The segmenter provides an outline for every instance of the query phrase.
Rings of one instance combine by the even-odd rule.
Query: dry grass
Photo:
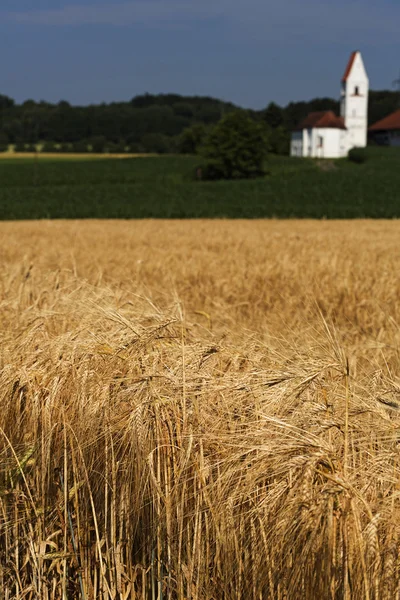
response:
[[[396,222],[143,222],[56,222],[1,224],[0,234],[0,599],[112,599],[237,600],[392,599],[400,597],[399,362],[400,282],[398,278],[400,225]]]

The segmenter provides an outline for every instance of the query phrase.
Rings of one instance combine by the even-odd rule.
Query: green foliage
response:
[[[195,113],[195,109],[190,102],[178,102],[172,106],[175,115],[191,119]]]
[[[144,148],[140,142],[136,143],[137,142],[128,142],[128,152],[134,154],[141,154],[145,152],[144,149]]]
[[[143,136],[141,140],[141,145],[145,153],[167,154],[172,151],[172,146],[170,138],[162,134],[150,133]]]
[[[290,102],[284,110],[285,118],[285,124],[289,131],[291,130],[311,112],[320,111],[326,111],[331,110],[337,114],[339,114],[340,106],[340,102],[326,97],[324,98],[316,98],[307,102],[302,101],[298,102]]]
[[[242,179],[258,177],[264,174],[264,163],[267,157],[268,143],[265,126],[261,123],[256,122],[243,111],[236,111],[227,115],[217,124],[208,137],[202,150],[202,154],[207,161],[203,171],[203,177],[207,179]]]
[[[92,140],[104,139],[104,150],[97,148],[101,153],[109,148],[114,152],[122,139],[137,152],[145,151],[141,138],[150,134],[165,136],[162,146],[171,148],[168,152],[179,151],[188,152],[180,149],[184,131],[199,125],[207,128],[217,124],[222,117],[234,111],[240,110],[231,103],[208,97],[190,96],[182,96],[178,94],[143,94],[129,101],[87,106],[73,106],[65,100],[55,104],[42,101],[38,102],[31,99],[19,104],[7,96],[0,94],[0,143],[5,144],[1,136],[5,136],[9,144],[34,144],[50,142],[67,146],[71,151],[76,143],[85,142],[89,150]],[[292,102],[284,107],[272,102],[263,111],[244,111],[256,120],[263,122],[274,132],[281,127],[290,132],[310,111],[328,110],[339,111],[339,102],[330,98],[316,98],[308,102]],[[399,107],[399,93],[388,91],[371,91],[369,99],[369,124],[373,123]],[[281,138],[282,142],[270,140],[274,152],[282,152],[284,147],[282,129],[274,137]]]
[[[0,219],[83,218],[224,218],[400,218],[397,175],[400,158],[400,148],[367,148],[368,160],[362,168],[346,160],[333,161],[334,169],[327,171],[322,169],[317,161],[273,155],[268,156],[269,177],[235,181],[204,181],[200,184],[192,179],[198,165],[198,158],[189,156],[115,160],[45,160],[38,155],[38,159],[1,159],[0,164]]]
[[[117,143],[112,142],[107,144],[107,151],[112,154],[122,154],[126,152],[126,146],[125,142],[121,141]]]
[[[58,148],[54,142],[48,141],[43,144],[41,148],[41,152],[46,153],[54,153],[58,151]]]
[[[100,135],[94,137],[89,140],[89,146],[90,150],[94,153],[101,153],[105,152],[107,141],[105,137]]]
[[[197,121],[200,121],[207,125],[214,124],[218,122],[224,114],[225,110],[222,103],[218,103],[214,105],[207,105],[200,108],[196,113],[196,117]]]
[[[201,124],[196,124],[191,127],[184,130],[179,139],[178,144],[178,151],[182,154],[197,154],[205,140],[208,132],[208,128],[203,124],[199,123]]]
[[[281,127],[284,123],[284,109],[273,102],[271,102],[262,114],[262,118],[269,127],[274,128]]]
[[[360,164],[365,163],[368,158],[368,152],[366,148],[353,147],[349,152],[348,155],[348,160],[354,163]]]
[[[379,91],[371,90],[369,94],[369,106],[368,110],[369,116],[368,120],[370,125],[375,123],[399,108],[400,104],[400,100],[399,93],[397,92],[387,90]]]
[[[269,148],[272,153],[280,155],[288,155],[290,148],[290,134],[284,126],[280,125],[274,129],[271,129],[269,133]]]
[[[72,151],[75,153],[86,153],[89,151],[88,146],[88,142],[84,140],[76,142],[75,141],[72,145]]]
[[[0,144],[9,146],[8,145],[9,143],[9,139],[6,133],[0,131]]]
[[[58,150],[61,154],[72,153],[73,151],[72,145],[70,144],[64,143],[59,145]]]
[[[9,97],[5,95],[0,94],[0,110],[10,109],[10,108],[14,107],[15,103],[15,101]]]
[[[24,153],[24,152],[28,153],[32,153],[37,152],[37,146],[34,144],[25,144],[27,143],[18,142],[14,147],[14,151],[20,153]]]
[[[14,100],[0,94],[0,106],[1,118],[0,131],[8,136],[10,143],[22,142],[27,143],[36,143],[40,141],[53,141],[58,144],[70,144],[102,136],[108,141],[117,145],[121,139],[127,140],[129,144],[139,144],[143,136],[149,134],[159,134],[171,137],[178,137],[184,129],[200,122],[214,124],[220,119],[221,115],[233,109],[233,104],[208,97],[186,97],[175,94],[163,94],[157,95],[145,94],[135,98],[130,102],[124,102],[85,106],[73,106],[65,101],[54,104],[29,100],[20,105],[15,104]]]

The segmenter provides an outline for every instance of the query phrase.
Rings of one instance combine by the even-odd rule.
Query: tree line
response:
[[[183,96],[176,94],[142,94],[129,101],[85,106],[74,106],[64,100],[54,104],[43,101],[28,100],[19,105],[7,95],[0,95],[0,150],[5,150],[12,144],[17,151],[35,150],[39,144],[43,151],[103,152],[196,153],[211,129],[225,115],[240,108],[231,103],[209,97]],[[318,98],[305,102],[291,102],[284,107],[272,102],[263,110],[246,110],[247,115],[257,121],[263,122],[268,131],[269,146],[271,151],[280,154],[288,153],[290,132],[310,111],[331,110],[339,113],[339,102],[330,98]],[[399,94],[391,91],[370,91],[369,122],[374,123],[399,107]]]

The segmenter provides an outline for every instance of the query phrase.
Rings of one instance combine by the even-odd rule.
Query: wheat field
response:
[[[0,224],[0,600],[24,599],[181,600],[389,600],[400,598],[400,354],[400,224],[395,221],[358,222],[256,221],[47,221]]]

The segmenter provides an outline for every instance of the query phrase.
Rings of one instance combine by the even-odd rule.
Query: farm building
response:
[[[399,109],[372,125],[368,131],[370,139],[373,139],[377,144],[392,146],[400,146],[400,109]]]
[[[352,147],[365,147],[367,143],[368,102],[369,82],[360,51],[355,51],[351,55],[341,82],[341,115],[337,116],[331,111],[312,113],[298,125],[292,133],[291,142],[291,156],[323,158],[337,158],[346,156]]]

